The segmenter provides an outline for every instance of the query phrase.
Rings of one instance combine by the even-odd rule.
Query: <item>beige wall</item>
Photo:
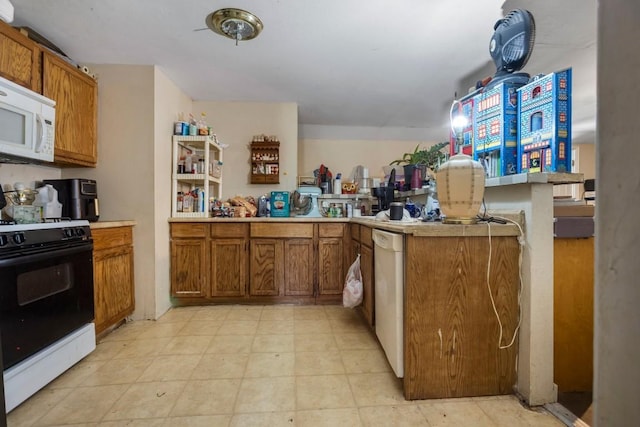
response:
[[[193,101],[186,95],[164,74],[156,67],[154,77],[154,141],[153,158],[155,166],[153,176],[153,192],[155,203],[153,240],[155,252],[155,314],[156,318],[168,310],[171,305],[169,297],[170,293],[170,264],[169,225],[167,220],[171,213],[171,204],[173,195],[171,193],[171,176],[172,156],[171,135],[173,131],[173,123],[177,118],[179,112],[191,111]]]
[[[298,152],[297,105],[293,103],[265,103],[197,101],[193,103],[194,116],[199,117],[201,112],[205,112],[208,124],[212,127],[220,142],[230,146],[224,149],[223,181],[222,194],[224,199],[238,195],[249,195],[258,196],[272,190],[293,191],[296,181]],[[249,146],[253,136],[258,134],[275,135],[280,139],[280,185],[263,185],[249,184],[251,166]]]
[[[59,179],[61,175],[60,169],[55,167],[34,165],[24,165],[4,164],[0,163],[0,185],[3,190],[12,190],[15,182],[22,182],[31,188],[35,188],[39,185],[39,181],[46,179]]]
[[[637,42],[640,38],[638,19],[640,15],[640,3],[636,0],[610,0],[599,2],[598,13],[598,67],[597,146],[597,192],[596,214],[594,320],[594,427],[623,426],[631,425],[640,421],[640,406],[637,401],[640,390],[640,366],[638,362],[640,351],[640,292],[639,279],[640,275],[638,225],[640,171],[637,166],[640,150],[638,140],[640,125],[634,105],[640,94],[637,73],[623,70],[640,70],[640,54],[637,49]]]
[[[156,318],[156,278],[155,240],[155,185],[154,176],[156,167],[154,163],[154,83],[155,71],[153,66],[107,65],[92,65],[98,77],[98,167],[62,169],[62,178],[80,177],[97,179],[100,204],[100,220],[134,220],[138,223],[134,228],[135,297],[136,301],[135,318]],[[168,136],[166,144],[170,145]]]
[[[579,155],[579,159],[578,172],[583,173],[585,179],[591,179],[596,178],[596,161],[595,157],[596,153],[595,144],[577,144],[574,146],[578,149]]]
[[[81,169],[63,171],[63,175],[71,174],[95,178],[98,182],[101,207],[101,220],[133,219],[138,223],[134,228],[136,299],[135,318],[155,319],[170,307],[169,252],[169,227],[167,221],[170,215],[171,197],[171,132],[179,112],[191,110],[191,99],[179,90],[158,68],[153,66],[94,65],[99,78],[99,153],[98,166],[95,170]]]
[[[299,141],[298,164],[298,175],[311,176],[313,171],[323,164],[329,168],[335,177],[340,171],[344,177],[348,177],[355,166],[361,165],[369,169],[370,177],[384,177],[383,167],[393,161],[402,157],[405,152],[413,152],[418,143],[424,149],[436,143],[436,141],[429,142],[390,140],[353,140],[303,139]]]

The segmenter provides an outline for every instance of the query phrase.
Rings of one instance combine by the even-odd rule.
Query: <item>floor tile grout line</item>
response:
[[[193,373],[206,354],[230,355],[237,354],[254,354],[258,355],[268,353],[293,353],[294,360],[293,385],[294,401],[293,410],[279,411],[277,412],[298,414],[303,411],[321,411],[322,409],[299,409],[297,396],[298,392],[298,379],[307,376],[313,376],[344,375],[347,379],[349,390],[353,399],[354,406],[342,408],[327,408],[334,410],[352,408],[356,410],[360,424],[364,426],[364,421],[361,415],[362,408],[375,407],[393,407],[398,405],[398,402],[394,403],[387,402],[376,405],[366,404],[368,405],[358,406],[354,392],[352,378],[358,375],[389,375],[391,372],[347,372],[347,368],[345,358],[345,353],[353,351],[376,352],[382,351],[379,344],[374,348],[366,346],[363,348],[353,348],[348,346],[348,340],[344,336],[340,339],[344,341],[342,346],[338,346],[338,341],[337,336],[343,335],[367,333],[376,343],[375,334],[368,330],[364,331],[358,330],[337,330],[343,320],[332,322],[332,318],[328,314],[328,310],[325,306],[324,311],[332,331],[324,335],[330,335],[332,340],[336,347],[330,350],[325,349],[297,351],[296,336],[303,335],[314,335],[312,334],[297,334],[295,331],[289,334],[258,334],[257,331],[252,334],[246,335],[251,337],[248,353],[243,351],[231,353],[217,353],[219,352],[206,353],[213,343],[213,339],[218,336],[230,336],[228,335],[219,335],[218,332],[223,327],[222,325],[211,335],[205,335],[210,338],[205,350],[195,355],[199,356],[198,361],[190,374],[188,379],[175,381],[182,381],[184,384],[180,392],[182,394],[190,381],[206,381],[202,379],[193,379]],[[296,362],[295,358],[297,354],[306,352],[311,353],[338,353],[340,357],[340,362],[344,373],[325,374],[320,372],[312,375],[296,375]],[[253,348],[258,336],[290,336],[293,341],[293,351],[278,351],[274,352],[254,351]],[[238,404],[239,395],[243,381],[247,379],[246,374],[250,358],[247,358],[242,371],[242,378],[224,378],[230,380],[238,380],[238,385],[232,407],[233,411],[223,414],[214,414],[219,415],[229,416],[229,425],[235,415],[252,414],[250,413],[240,413],[235,411]],[[169,338],[166,344],[149,356],[153,361],[160,357],[169,356],[181,357],[194,355],[183,355],[179,354],[165,355],[159,354],[166,349],[172,339],[179,337],[184,338],[192,335],[179,336],[179,331],[185,328],[185,324],[171,335],[163,338]],[[429,400],[420,400],[422,401],[400,402],[404,407],[417,407],[424,419],[428,422],[426,415],[421,407],[429,402]],[[99,387],[113,384],[90,386],[83,385],[92,374],[90,373],[78,383],[68,388],[69,393],[84,387]],[[479,408],[481,412],[487,416],[492,423],[497,423],[476,400],[472,399],[467,402],[473,402],[475,406]],[[125,385],[123,395],[137,382],[144,372],[144,368],[137,376],[136,381],[126,384],[114,384],[117,385]],[[121,349],[113,355],[106,359],[100,360],[93,360],[92,363],[99,362],[106,364],[116,360],[115,356],[120,353]],[[166,420],[177,417],[171,415],[177,403],[177,399],[175,399],[167,417],[157,418],[158,419]],[[113,406],[123,397],[120,397],[115,400],[102,417],[101,422],[113,410]],[[62,398],[49,409],[49,412],[63,401],[66,398]],[[292,319],[292,321],[319,320],[319,319]],[[227,311],[224,315],[226,319],[231,311]],[[127,342],[134,342],[138,340],[137,337]],[[121,361],[125,361],[130,358],[122,358],[117,360]],[[264,307],[262,307],[260,318],[264,312]],[[131,360],[140,356],[130,356]],[[266,412],[261,411],[254,414],[261,414]],[[291,377],[291,375],[286,375],[282,377]],[[163,322],[166,324],[176,322]],[[109,342],[122,342],[114,340]],[[259,378],[271,378],[269,377],[256,377]],[[223,378],[212,378],[216,380]],[[194,309],[194,313],[199,312]],[[258,318],[258,323],[262,320]],[[147,420],[152,418],[143,418]]]

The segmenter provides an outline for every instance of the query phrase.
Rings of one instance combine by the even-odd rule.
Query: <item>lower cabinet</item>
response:
[[[314,296],[314,251],[312,239],[287,239],[284,243],[284,295],[289,296]]]
[[[257,296],[299,296],[314,297],[313,269],[314,263],[313,239],[251,239],[251,266],[250,295]]]
[[[250,295],[259,296],[277,296],[280,292],[280,286],[283,281],[284,257],[283,241],[276,239],[252,239],[250,248],[251,260],[250,273],[251,277],[250,282]]]
[[[211,238],[209,242],[210,272],[210,297],[243,297],[246,293],[248,261],[248,224],[211,224]]]
[[[363,286],[363,295],[362,312],[369,326],[373,328],[375,324],[375,318],[374,314],[375,310],[374,300],[374,258],[373,249],[361,243],[360,246],[360,263]]]
[[[199,223],[173,223],[171,227],[171,294],[175,297],[205,297],[208,280],[206,273],[207,267],[207,233],[208,225]]]
[[[94,262],[94,291],[95,321],[96,335],[121,321],[131,314],[135,307],[134,286],[133,251],[132,226],[125,227],[103,228],[92,230],[92,235],[94,242],[93,258]]]
[[[372,238],[372,228],[363,225],[355,224],[351,224],[351,254],[350,263],[347,269],[354,262],[358,255],[360,255],[360,266],[362,278],[363,290],[363,301],[361,307],[361,312],[367,323],[372,329],[375,325],[374,282],[374,256]]]
[[[293,224],[279,223],[275,224],[261,223],[252,223],[251,227],[250,262],[250,296],[261,296],[314,297],[314,224],[309,223],[301,224]]]
[[[171,295],[180,303],[194,303],[203,301],[246,302],[265,302],[270,301],[308,303],[341,301],[345,274],[350,258],[348,225],[344,223],[298,223],[238,222],[200,223],[171,223]]]
[[[329,302],[342,301],[342,296],[346,273],[349,265],[351,264],[350,259],[349,243],[350,237],[347,231],[349,225],[342,223],[320,223],[318,226],[318,270],[318,299]]]

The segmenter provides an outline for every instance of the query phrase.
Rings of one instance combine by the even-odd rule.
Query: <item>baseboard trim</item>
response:
[[[591,427],[586,423],[559,403],[548,403],[544,405],[544,408],[555,416],[563,422],[566,426],[573,427]]]

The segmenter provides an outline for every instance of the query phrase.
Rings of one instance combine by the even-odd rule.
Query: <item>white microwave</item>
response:
[[[53,162],[54,156],[55,114],[55,101],[52,100],[14,83],[0,76],[0,162],[25,163]]]

